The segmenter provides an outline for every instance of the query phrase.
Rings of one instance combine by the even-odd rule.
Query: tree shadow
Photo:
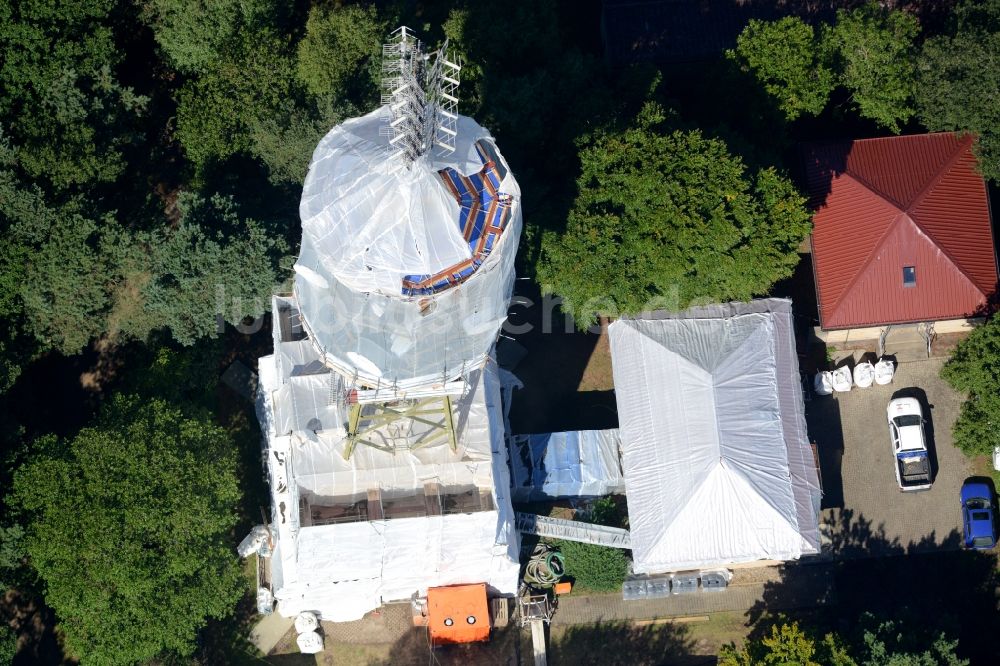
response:
[[[662,664],[690,664],[705,663],[705,656],[694,655],[695,643],[690,637],[688,628],[681,624],[669,623],[640,625],[622,621],[606,621],[593,624],[552,627],[549,640],[549,664],[601,664],[607,666],[650,666]]]
[[[996,663],[1000,653],[995,637],[1000,629],[1000,615],[997,611],[996,589],[1000,583],[995,553],[957,549],[962,538],[954,529],[939,542],[934,533],[904,545],[896,538],[889,539],[881,526],[850,510],[836,513],[833,519],[839,529],[832,533],[830,549],[836,560],[812,564],[807,560],[785,566],[780,580],[767,584],[761,600],[746,613],[747,624],[752,626],[750,638],[766,637],[773,625],[796,619],[818,637],[832,630],[849,636],[863,615],[869,612],[879,619],[896,621],[928,643],[918,649],[927,649],[941,632],[959,640],[959,654],[977,663]],[[830,593],[810,610],[798,610],[793,616],[772,613],[801,585],[801,577],[810,570],[827,581]]]

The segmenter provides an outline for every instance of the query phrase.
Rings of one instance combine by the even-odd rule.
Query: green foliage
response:
[[[897,133],[914,114],[916,38],[921,27],[913,15],[872,2],[866,6],[848,11],[839,9],[835,25],[823,24],[818,35],[812,27],[797,17],[787,17],[771,22],[752,20],[738,38],[736,49],[727,54],[746,70],[752,71],[769,95],[776,99],[790,121],[805,113],[818,115],[825,106],[834,87],[839,84],[851,92],[853,102],[860,114]]]
[[[836,24],[826,30],[823,39],[827,48],[834,53],[842,85],[852,92],[852,98],[862,116],[872,119],[896,133],[914,113],[913,98],[916,73],[914,64],[916,53],[914,42],[921,28],[915,16],[902,11],[887,9],[874,1],[862,8],[849,11],[839,10]]]
[[[719,655],[718,666],[757,666],[761,665],[800,666],[821,666],[820,662],[814,660],[817,652],[815,641],[800,630],[797,623],[772,626],[770,635],[754,641],[749,641],[741,648],[737,648],[733,645],[723,646]],[[822,666],[830,666],[825,661]]]
[[[210,69],[185,84],[179,92],[176,135],[187,155],[196,166],[202,167],[214,160],[222,160],[241,152],[252,152],[254,144],[252,129],[254,122],[280,109],[283,103],[295,95],[294,63],[287,39],[268,30],[254,32],[242,30],[229,44]]]
[[[377,102],[381,60],[381,46],[388,28],[379,18],[374,7],[351,6],[341,7],[320,4],[311,7],[306,24],[304,37],[299,43],[297,53],[297,75],[310,92],[317,96],[332,95],[347,96],[371,103]]]
[[[557,541],[557,546],[565,558],[566,574],[574,579],[574,585],[586,590],[597,591],[609,591],[620,590],[623,582],[628,573],[629,561],[624,551],[620,549],[571,541]]]
[[[274,20],[284,9],[283,3],[272,0],[160,0],[140,0],[141,16],[151,26],[156,40],[172,65],[179,71],[190,73],[206,71],[212,67],[217,59],[242,28],[255,28]]]
[[[15,585],[18,573],[22,566],[25,555],[24,548],[24,528],[16,523],[8,526],[0,526],[0,590],[5,590]]]
[[[919,632],[914,632],[912,627],[905,627],[895,621],[879,621],[870,614],[866,614],[861,620],[862,626],[867,625],[863,634],[863,645],[859,651],[859,665],[864,666],[968,666],[969,661],[958,657],[955,652],[958,644],[958,640],[949,640],[942,634],[933,637],[930,647],[925,649],[919,646],[926,642],[927,637]]]
[[[160,400],[115,397],[96,425],[85,429],[59,449],[47,441],[50,453],[39,454],[14,474],[13,501],[32,516],[26,543],[32,565],[46,584],[46,602],[57,611],[68,648],[86,663],[129,664],[171,653],[190,654],[197,632],[209,618],[228,617],[243,589],[239,567],[229,539],[236,522],[235,508],[240,496],[234,447],[225,431],[203,418],[189,418]]]
[[[933,638],[929,648],[918,647],[926,642],[926,636],[895,621],[880,621],[870,614],[865,614],[858,623],[861,628],[858,641],[849,647],[837,634],[828,634],[820,641],[798,627],[797,623],[773,625],[768,636],[747,641],[741,649],[732,644],[722,647],[719,656],[719,666],[760,666],[764,665],[787,666],[967,666],[969,662],[956,656],[957,641],[948,640],[942,633]]]
[[[0,50],[6,55],[0,64],[0,110],[16,149],[17,162],[31,176],[43,179],[58,187],[115,180],[124,170],[123,148],[137,139],[135,121],[143,113],[147,100],[119,83],[114,72],[121,58],[109,24],[115,3],[109,0],[69,3],[53,3],[46,0],[3,1],[0,5]]]
[[[286,245],[268,234],[256,220],[240,218],[234,199],[216,195],[207,200],[186,192],[177,201],[181,216],[176,228],[153,232],[147,240],[150,251],[147,273],[150,277],[142,289],[144,317],[139,318],[139,325],[131,329],[126,321],[122,329],[136,337],[145,338],[151,328],[168,327],[174,340],[190,346],[197,338],[211,336],[217,329],[217,315],[232,324],[239,324],[244,318],[259,316],[270,309],[270,297],[278,283],[275,266]]]
[[[973,330],[971,334],[959,343],[941,371],[942,377],[954,388],[967,396],[953,429],[955,444],[968,455],[989,455],[995,446],[1000,446],[1000,320],[992,318],[985,324]]]
[[[1000,104],[995,103],[1000,96],[1000,69],[990,63],[1000,62],[1000,0],[984,1],[966,0],[956,8],[954,24],[949,34],[934,37],[926,41],[919,57],[916,102],[920,121],[932,131],[952,130],[969,131],[979,134],[976,147],[983,176],[1000,183]]]
[[[593,323],[596,314],[618,315],[652,309],[681,309],[695,302],[745,300],[764,293],[778,280],[790,275],[798,261],[797,247],[810,229],[810,216],[791,182],[771,169],[759,171],[751,181],[741,160],[731,155],[721,141],[707,138],[697,131],[670,131],[661,128],[664,118],[662,110],[652,105],[646,107],[637,125],[622,132],[604,135],[581,150],[582,173],[578,181],[579,193],[562,236],[551,234],[543,240],[543,261],[538,270],[543,290],[563,296],[565,308],[583,328]]]
[[[790,121],[805,113],[816,115],[822,111],[835,84],[833,73],[821,58],[821,50],[815,29],[797,17],[789,16],[776,21],[751,20],[738,38],[736,50],[727,52],[727,57],[740,63],[743,68],[752,71],[768,93],[779,101],[779,107]]]
[[[17,650],[17,636],[7,625],[0,625],[0,666],[8,666],[12,663]]]

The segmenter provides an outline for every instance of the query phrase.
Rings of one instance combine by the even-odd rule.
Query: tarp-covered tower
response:
[[[518,575],[518,538],[513,526],[498,375],[490,355],[509,306],[521,220],[518,186],[488,131],[455,111],[459,66],[447,59],[444,48],[430,55],[405,27],[384,48],[384,91],[381,108],[333,128],[316,147],[304,186],[300,209],[303,234],[292,294],[274,298],[274,353],[260,360],[260,412],[266,435],[266,465],[272,492],[272,545],[268,586],[282,615],[314,610],[330,621],[355,619],[386,601],[407,599],[436,585],[485,582],[495,593],[514,594]]]

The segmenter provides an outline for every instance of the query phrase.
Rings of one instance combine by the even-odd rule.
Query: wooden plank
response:
[[[367,498],[368,520],[380,520],[384,519],[383,506],[382,508],[380,488],[369,488],[367,492]]]
[[[431,516],[438,516],[442,515],[442,507],[440,494],[441,490],[440,484],[436,482],[426,482],[424,485],[424,491],[426,510],[426,515]]]

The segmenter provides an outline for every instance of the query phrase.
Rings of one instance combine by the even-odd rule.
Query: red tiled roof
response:
[[[809,146],[806,152],[806,175],[814,214],[813,258],[822,328],[833,329],[958,318],[974,313],[997,288],[997,270],[986,188],[971,150],[974,138],[950,133],[938,133]],[[916,286],[903,286],[903,266],[915,266]]]

